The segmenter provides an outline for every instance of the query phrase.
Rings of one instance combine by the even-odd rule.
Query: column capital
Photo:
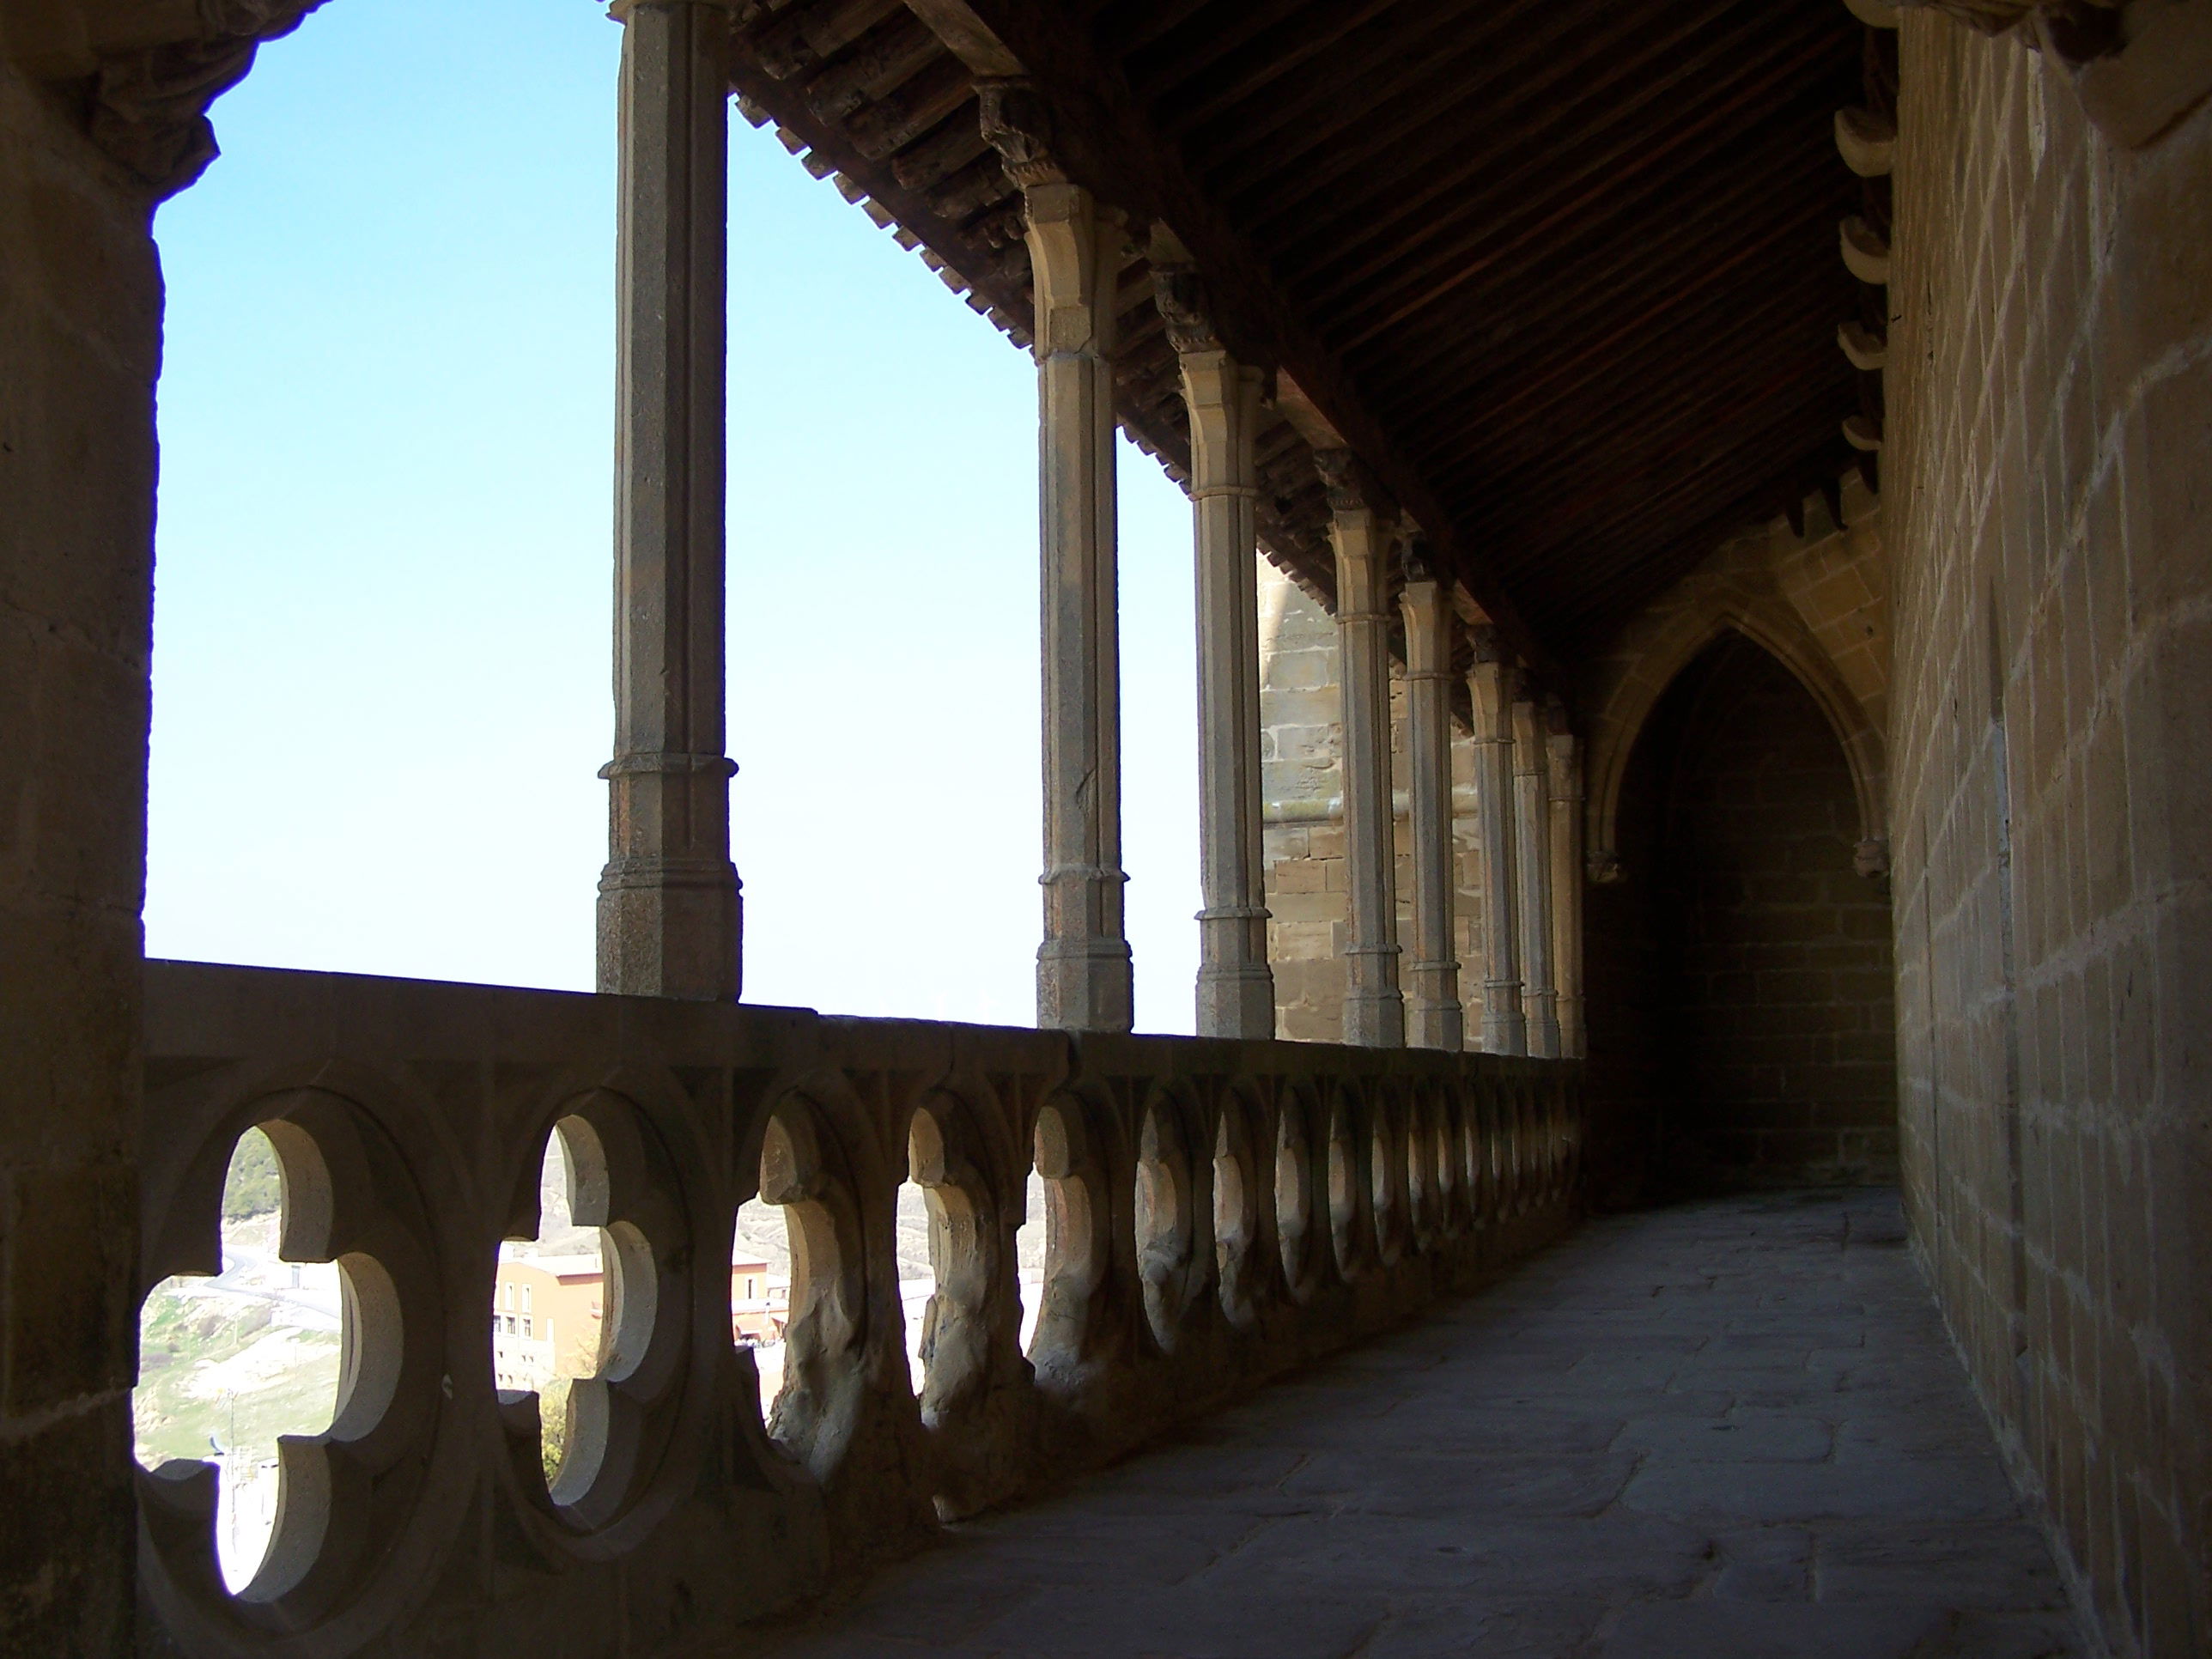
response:
[[[1222,351],[1223,345],[1214,322],[1204,281],[1193,265],[1154,263],[1152,271],[1155,307],[1162,319],[1170,342],[1179,355]]]
[[[1519,776],[1542,775],[1547,767],[1546,726],[1542,702],[1534,696],[1524,670],[1509,670],[1508,695],[1510,699],[1510,726],[1515,745],[1515,774]]]
[[[998,153],[1009,179],[1025,191],[1036,185],[1067,183],[1067,176],[1052,149],[1053,126],[1050,108],[1027,77],[993,77],[975,81],[981,137]]]
[[[1425,583],[1442,584],[1443,578],[1435,560],[1433,547],[1425,532],[1413,524],[1404,532],[1401,543],[1401,562],[1404,583],[1409,586]]]
[[[1395,503],[1364,462],[1349,447],[1314,450],[1313,459],[1334,514],[1371,514],[1385,519],[1395,517]]]
[[[1476,664],[1509,665],[1512,660],[1511,655],[1503,641],[1499,630],[1492,624],[1486,622],[1469,626],[1468,635]]]

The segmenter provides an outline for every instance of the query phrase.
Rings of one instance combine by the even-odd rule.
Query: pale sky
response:
[[[147,945],[149,955],[579,989],[591,986],[594,885],[605,854],[609,663],[615,27],[589,0],[331,0],[214,108],[224,155],[156,222],[169,289],[156,605]],[[1034,368],[1029,360],[866,217],[732,110],[730,716],[735,856],[746,895],[746,1000],[855,1012],[1030,1024],[1040,920]],[[1126,842],[1139,1029],[1189,1030],[1198,908],[1189,507],[1151,461],[1124,446],[1121,501]]]

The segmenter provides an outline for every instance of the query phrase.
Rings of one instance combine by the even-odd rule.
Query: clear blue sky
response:
[[[588,989],[608,757],[614,100],[619,32],[589,0],[331,0],[213,111],[225,155],[156,222],[168,285],[146,939],[151,955]],[[732,111],[730,714],[735,854],[746,891],[746,999],[850,1012],[1030,1023],[1039,917],[1035,399],[1030,362],[860,213]],[[1124,447],[1121,507],[1127,856],[1140,1029],[1188,1030],[1196,949],[1195,756],[1188,505],[1150,461]]]

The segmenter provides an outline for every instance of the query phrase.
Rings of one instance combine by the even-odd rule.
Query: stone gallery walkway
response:
[[[2041,1537],[2020,1515],[1981,1418],[1907,1253],[1893,1194],[1863,1192],[1718,1201],[1596,1221],[1491,1291],[1294,1378],[1061,1496],[954,1528],[943,1547],[882,1573],[852,1602],[758,1649],[783,1659],[920,1655],[1402,1659],[1452,1655],[1546,1659],[2028,1659],[2083,1652]]]

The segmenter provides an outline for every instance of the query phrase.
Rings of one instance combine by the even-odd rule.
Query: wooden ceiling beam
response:
[[[1569,266],[1605,274],[1577,283],[1564,271],[1549,280],[1533,258],[1492,288],[1492,294],[1538,296],[1533,303],[1467,307],[1449,325],[1423,334],[1420,357],[1410,362],[1394,344],[1358,360],[1360,369],[1379,383],[1405,386],[1405,394],[1378,404],[1378,414],[1401,429],[1421,429],[1442,409],[1460,404],[1486,386],[1523,387],[1559,363],[1558,339],[1573,339],[1577,354],[1595,332],[1631,307],[1645,314],[1689,307],[1711,294],[1717,251],[1729,245],[1726,233],[1749,217],[1762,228],[1743,251],[1784,260],[1791,240],[1806,244],[1797,263],[1816,272],[1836,294],[1831,306],[1849,297],[1849,277],[1826,254],[1832,204],[1784,191],[1820,180],[1817,161],[1767,179],[1741,176],[1700,201],[1692,213],[1654,234],[1644,218],[1611,226],[1606,239],[1569,250]],[[1770,187],[1792,208],[1784,217],[1761,211]],[[1413,380],[1401,373],[1426,362],[1447,370]],[[1827,337],[1823,315],[1806,319],[1806,337]],[[1481,404],[1483,420],[1492,422],[1497,405]],[[1510,337],[1498,333],[1507,317],[1512,325]]]
[[[970,9],[1024,66],[1055,116],[1056,132],[1071,175],[1094,186],[1107,201],[1173,227],[1203,272],[1224,342],[1243,362],[1282,364],[1430,535],[1440,559],[1493,618],[1518,653],[1552,684],[1564,684],[1559,670],[1483,562],[1455,556],[1450,518],[1370,410],[1356,384],[1214,199],[1200,190],[1176,149],[1161,138],[1117,63],[1103,52],[1079,14],[1054,0],[969,0]]]
[[[1509,128],[1510,112],[1533,101],[1556,80],[1546,53],[1581,61],[1580,52],[1560,53],[1565,40],[1609,42],[1623,31],[1593,30],[1569,7],[1515,2],[1488,14],[1465,38],[1416,62],[1380,103],[1329,99],[1330,79],[1318,76],[1306,98],[1271,104],[1231,130],[1202,135],[1225,198],[1260,233],[1283,218],[1299,220],[1319,202],[1357,199],[1376,208],[1391,201],[1406,178],[1426,179],[1440,153],[1463,161],[1480,137]],[[1358,179],[1358,191],[1331,192],[1340,179]],[[1287,132],[1285,115],[1306,118]],[[1546,66],[1531,72],[1527,56]],[[1714,0],[1723,9],[1741,0]]]
[[[1464,477],[1478,488],[1492,488],[1500,477],[1512,480],[1516,496],[1544,495],[1570,480],[1607,476],[1636,456],[1669,444],[1683,425],[1684,408],[1727,402],[1753,379],[1778,371],[1772,358],[1753,363],[1710,363],[1697,374],[1670,373],[1665,338],[1648,336],[1615,361],[1619,366],[1587,373],[1568,392],[1583,394],[1592,405],[1616,405],[1625,398],[1638,416],[1638,428],[1650,434],[1644,443],[1620,456],[1612,470],[1594,465],[1593,447],[1602,442],[1602,428],[1579,418],[1577,405],[1553,399],[1545,413],[1554,414],[1560,434],[1547,441],[1531,435],[1494,455],[1437,463],[1439,485],[1455,486]],[[1749,327],[1800,314],[1801,293],[1784,290],[1757,308],[1746,308],[1734,295],[1716,295],[1695,323],[1739,313]],[[1824,354],[1808,348],[1785,359],[1780,366],[1802,384],[1807,367],[1817,365],[1823,370],[1815,381],[1841,393],[1848,389],[1846,378],[1835,374]],[[1620,389],[1623,395],[1608,400],[1603,394],[1607,386]],[[1522,430],[1536,429],[1533,418]]]
[[[1723,444],[1687,468],[1680,462],[1702,439],[1710,441],[1712,428],[1709,423],[1702,429],[1683,429],[1670,443],[1642,457],[1636,469],[1624,469],[1577,491],[1554,492],[1554,499],[1564,504],[1535,517],[1516,520],[1511,530],[1524,556],[1534,556],[1538,548],[1556,557],[1557,550],[1586,538],[1595,524],[1601,528],[1620,516],[1651,517],[1651,507],[1659,499],[1651,488],[1654,480],[1665,479],[1665,490],[1680,490],[1717,469],[1733,467],[1761,479],[1770,478],[1802,453],[1804,433],[1789,427],[1770,428],[1767,441],[1752,449]],[[1747,394],[1699,397],[1696,401],[1708,410],[1717,404],[1743,416],[1761,410],[1795,391],[1795,377],[1784,372],[1769,376]]]
[[[1363,4],[1332,6],[1324,15],[1327,21],[1306,31],[1292,50],[1249,54],[1245,65],[1199,94],[1187,80],[1168,116],[1162,122],[1163,133],[1171,141],[1180,142],[1226,111],[1236,110],[1304,65],[1315,60],[1367,25],[1387,17],[1394,23],[1399,20],[1393,15],[1403,9],[1403,0],[1364,0]],[[1359,76],[1347,73],[1341,78],[1348,85],[1362,85]],[[1377,95],[1388,96],[1386,89],[1376,88]]]
[[[1387,272],[1393,298],[1419,282],[1447,276],[1453,288],[1488,269],[1486,264],[1465,269],[1433,245],[1466,224],[1480,225],[1501,253],[1540,237],[1608,194],[1642,187],[1638,181],[1682,154],[1704,156],[1728,138],[1723,123],[1771,93],[1783,70],[1814,62],[1820,54],[1817,46],[1771,40],[1696,80],[1698,65],[1645,81],[1627,96],[1607,100],[1602,115],[1574,127],[1566,143],[1520,140],[1515,165],[1486,176],[1398,236],[1399,258],[1385,258],[1366,236],[1335,243],[1315,260],[1308,303],[1345,301],[1346,309],[1370,315],[1391,305],[1390,297],[1358,301]],[[1655,134],[1650,124],[1632,118],[1686,84],[1698,85],[1697,115]],[[1466,162],[1450,170],[1455,187],[1470,185],[1478,168]],[[1555,140],[1558,124],[1547,120],[1540,137]],[[1448,187],[1441,179],[1432,186],[1438,196]],[[1394,222],[1414,210],[1393,210]],[[1425,204],[1433,188],[1424,185]]]

